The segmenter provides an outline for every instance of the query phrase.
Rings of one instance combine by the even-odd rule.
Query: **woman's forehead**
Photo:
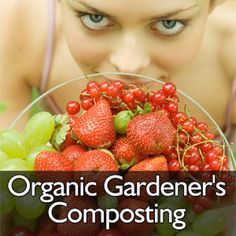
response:
[[[87,8],[91,10],[96,10],[102,14],[117,17],[121,14],[128,13],[130,17],[131,15],[138,16],[156,17],[167,14],[172,12],[185,11],[195,8],[204,2],[208,2],[208,0],[68,0],[73,6],[78,7],[83,7]]]

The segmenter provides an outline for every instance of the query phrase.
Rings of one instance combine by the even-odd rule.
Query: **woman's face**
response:
[[[196,55],[200,47],[209,10],[209,1],[202,0],[114,0],[63,0],[61,4],[62,8],[63,30],[71,53],[77,63],[84,73],[111,72],[125,72],[142,74],[154,77],[160,79],[165,79],[181,71],[191,63]]]

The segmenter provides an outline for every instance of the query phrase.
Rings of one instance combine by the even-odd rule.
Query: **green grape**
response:
[[[2,151],[0,149],[0,165],[1,167],[1,163],[2,163],[7,160],[9,159],[7,155]]]
[[[16,210],[14,210],[11,215],[12,215],[13,222],[15,226],[20,227],[24,227],[32,231],[34,231],[37,225],[37,220],[35,219],[28,219],[24,217]]]
[[[49,151],[53,152],[54,150],[56,153],[56,150],[52,147],[44,145],[42,145],[37,147],[36,147],[32,149],[28,155],[27,154],[26,160],[28,163],[31,169],[34,170],[34,164],[36,156],[42,151]]]
[[[98,207],[99,207],[104,210],[113,208],[117,208],[118,204],[118,200],[117,197],[113,197],[108,195],[109,194],[107,194],[103,196],[99,196],[97,201]]]
[[[160,234],[159,234],[155,231],[153,232],[148,236],[160,236]]]
[[[197,217],[197,214],[190,208],[188,209],[187,210],[186,214],[184,218],[186,223],[188,224],[186,225],[191,225],[196,217]]]
[[[194,223],[193,221],[192,227],[195,232],[197,232],[203,236],[212,236],[216,235],[224,230],[225,226],[225,219],[224,215],[219,211],[221,210],[213,209],[215,210],[210,210],[206,211],[195,218]]]
[[[54,118],[53,117],[50,113],[46,112],[40,112],[36,114],[28,121],[24,130],[24,134],[25,142],[28,148],[30,149],[37,146],[41,145],[45,145],[50,139],[54,130],[55,124]]]
[[[22,135],[20,135],[17,131],[11,130],[0,131],[0,149],[10,158],[15,158],[24,159],[26,156],[27,151],[25,145]]]
[[[46,204],[40,201],[40,197],[42,193],[40,189],[37,188],[36,192],[36,196],[32,196],[31,193],[32,192],[29,192],[25,195],[21,197],[16,197],[15,204],[17,211],[24,217],[28,219],[35,219],[39,217],[44,211],[46,207]],[[19,191],[20,192],[24,191],[25,188],[20,188]]]
[[[32,172],[28,172],[31,170],[29,165],[25,160],[19,159],[9,159],[11,160],[7,160],[0,165],[1,177],[1,185],[3,186],[7,186],[8,183],[11,178],[16,175],[16,172],[20,173],[18,174],[23,174],[29,178],[32,178],[31,173],[32,175]],[[15,181],[14,186],[16,187],[22,185],[22,181]]]
[[[164,222],[162,223],[157,223],[156,228],[158,233],[162,236],[171,236],[175,234],[176,232],[177,231],[173,228],[172,224],[168,222],[168,214],[166,213],[164,213]],[[172,213],[177,207],[174,203],[169,202],[165,202],[161,204],[160,204],[158,208],[159,209],[171,209]]]
[[[15,200],[14,196],[10,193],[6,187],[1,187],[0,192],[0,213],[9,213],[13,209],[15,204]]]
[[[132,112],[130,111],[124,110],[126,111],[122,111],[118,113],[115,117],[113,121],[114,122],[114,126],[117,133],[121,134],[125,134],[129,123],[131,120],[133,116]]]
[[[202,235],[198,233],[191,230],[185,230],[181,232],[176,235],[177,236],[202,236]]]
[[[3,162],[0,166],[0,171],[30,171],[31,169],[30,170],[30,165],[28,164],[26,160],[18,159],[14,158],[16,159],[10,159]]]

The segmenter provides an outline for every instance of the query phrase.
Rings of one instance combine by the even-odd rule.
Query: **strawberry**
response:
[[[73,166],[71,160],[63,155],[64,154],[57,152],[43,151],[37,155],[35,162],[35,171],[71,171],[73,170]]]
[[[74,163],[74,170],[77,171],[118,171],[118,168],[116,163],[112,157],[108,154],[102,151],[98,150],[92,150],[84,153],[79,157],[81,158],[76,159]]]
[[[97,236],[100,228],[100,223],[98,218],[96,217],[97,218],[95,223],[92,222],[92,215],[88,214],[87,220],[86,224],[81,221],[77,223],[73,223],[69,221],[65,223],[59,224],[57,225],[57,229],[60,234],[60,235],[75,236],[73,235],[82,236]],[[94,199],[86,197],[78,197],[73,194],[69,196],[64,198],[63,200],[67,205],[67,207],[61,207],[59,210],[59,219],[63,219],[68,217],[68,215],[69,211],[73,209],[77,209],[82,212],[83,212],[84,209],[96,209],[97,207]],[[76,213],[73,215],[72,213],[72,218],[74,219],[78,218],[78,214]],[[98,216],[97,213],[96,216]]]
[[[114,229],[106,230],[105,229],[100,231],[98,235],[99,236],[122,236],[124,235],[120,233],[117,229],[113,228]]]
[[[65,139],[61,145],[60,144],[60,149],[58,149],[62,151],[64,150],[68,147],[72,145],[75,145],[76,143],[76,141],[72,136],[71,130],[70,130],[68,131],[67,132],[65,138]]]
[[[128,126],[127,133],[128,138],[136,149],[141,153],[148,155],[152,155],[159,154],[167,147],[172,144],[175,136],[175,130],[170,121],[169,118],[162,113],[153,112],[143,115],[138,115],[132,119]]]
[[[149,236],[151,233],[155,228],[155,224],[153,222],[152,224],[145,221],[142,223],[135,223],[134,221],[130,223],[125,223],[120,220],[119,220],[117,224],[117,226],[118,230],[123,234],[121,235],[128,236],[138,235],[141,236]],[[144,209],[144,210],[149,207],[148,202],[135,199],[127,198],[120,202],[118,208],[119,212],[125,209],[130,209],[134,212],[138,209]],[[130,215],[128,212],[126,216],[126,214],[124,214],[124,218],[128,218],[127,219],[131,216]],[[145,213],[140,213],[145,219]]]
[[[147,183],[156,181],[156,175],[159,175],[160,179],[161,182],[169,180],[168,164],[166,159],[163,155],[159,155],[159,156],[147,158],[146,159],[141,161],[129,169],[128,173],[125,176],[125,182],[130,182],[134,183],[143,182]],[[149,200],[155,197],[149,196],[148,192],[147,194],[145,187],[140,192],[140,196],[136,197],[139,199],[148,201]],[[155,192],[155,189],[153,190],[154,187],[152,187],[151,191]]]
[[[78,144],[79,145],[72,145],[66,148],[66,149],[61,153],[65,156],[69,159],[70,159],[72,163],[75,163],[73,162],[81,156],[81,155],[87,151],[85,148]]]
[[[72,130],[76,138],[83,144],[91,148],[108,148],[114,143],[116,134],[115,131],[112,114],[109,103],[105,99],[101,99],[87,111],[83,115],[78,118],[72,126]]]
[[[37,156],[35,160],[34,169],[35,171],[39,171],[38,175],[37,175],[40,180],[44,182],[45,181],[54,181],[56,182],[60,180],[61,181],[69,181],[71,180],[73,176],[71,171],[73,171],[73,165],[70,159],[66,157],[61,153],[58,152],[42,151]],[[44,172],[47,171],[47,173]]]
[[[133,146],[130,141],[126,136],[121,136],[123,137],[119,137],[113,145],[111,149],[111,150],[119,164],[121,164],[121,167],[119,167],[123,170],[125,170],[131,166],[132,166],[138,162],[146,157],[145,155],[138,152]]]
[[[81,158],[76,159],[74,163],[74,170],[76,171],[74,174],[74,181],[79,182],[82,175],[84,178],[84,182],[96,182],[96,186],[94,187],[95,191],[99,196],[105,194],[104,189],[104,183],[105,179],[109,177],[112,173],[117,172],[118,172],[118,167],[115,161],[109,154],[99,150],[92,150],[86,152],[79,157]]]
[[[132,167],[131,167],[129,171],[163,171],[168,171],[168,166],[166,158],[162,155],[159,156],[147,158],[144,160],[138,163]]]
[[[54,235],[51,233],[55,233],[55,234],[55,236],[59,235],[59,232],[57,235],[55,232],[56,230],[56,228],[57,224],[51,220],[47,214],[42,214],[44,215],[41,215],[37,222],[37,226],[36,230],[37,236],[49,236]]]

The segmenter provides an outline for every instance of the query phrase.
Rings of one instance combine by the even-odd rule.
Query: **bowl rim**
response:
[[[77,81],[84,79],[90,79],[96,77],[110,75],[115,75],[128,76],[137,77],[153,81],[153,82],[157,82],[161,84],[165,84],[166,83],[162,81],[149,76],[134,73],[118,72],[105,72],[101,73],[95,73],[86,75],[82,75],[75,77],[74,78],[63,82],[46,91],[33,101],[28,104],[16,117],[9,127],[9,129],[14,129],[17,124],[19,121],[25,114],[28,110],[43,98],[45,97],[54,91],[64,86]],[[206,110],[204,107],[203,107],[195,100],[187,94],[181,90],[177,88],[177,92],[186,97],[195,105],[207,115],[207,116],[216,127],[219,133],[222,138],[225,145],[229,150],[230,160],[233,166],[233,170],[236,170],[236,160],[235,160],[233,152],[228,141],[223,132],[217,123],[212,117]]]

